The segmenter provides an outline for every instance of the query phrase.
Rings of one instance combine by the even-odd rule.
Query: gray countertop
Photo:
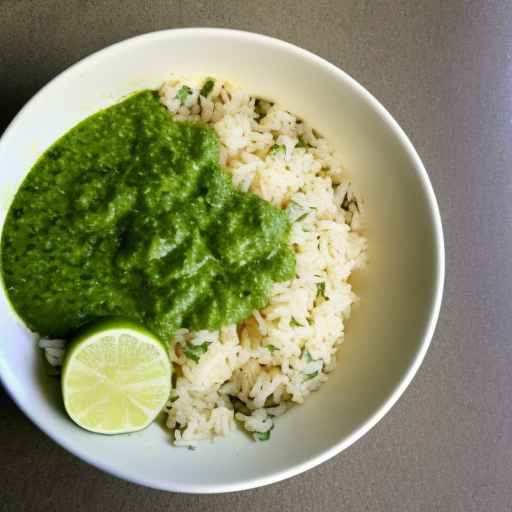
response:
[[[308,0],[272,1],[216,1],[0,0],[0,134],[28,98],[59,72],[81,58],[109,44],[133,35],[164,28],[192,26],[222,26],[269,34],[307,48],[343,68],[382,101],[412,139],[430,175],[440,205],[446,237],[447,267],[444,303],[432,346],[415,380],[395,407],[370,433],[336,458],[296,478],[264,488],[235,494],[208,496],[177,495],[148,489],[113,478],[69,455],[30,423],[7,396],[0,390],[0,511],[106,510],[248,511],[508,511],[512,509],[512,313],[511,309],[512,270],[512,3],[488,1],[372,1]]]

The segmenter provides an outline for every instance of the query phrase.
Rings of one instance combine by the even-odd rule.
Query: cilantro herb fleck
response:
[[[296,148],[307,148],[312,146],[306,142],[305,141],[302,136],[298,136],[298,141],[296,145]]]
[[[284,154],[286,151],[286,149],[284,145],[281,145],[275,144],[271,147],[270,152],[270,154],[275,155],[280,154]]]
[[[298,322],[294,317],[291,317],[291,319],[289,325],[292,327],[303,327],[303,325]]]
[[[190,359],[198,363],[201,356],[208,351],[208,346],[212,343],[208,342],[204,342],[203,344],[199,345],[193,345],[189,343],[187,345],[187,350],[185,350],[185,356]]]
[[[212,90],[214,86],[214,81],[212,78],[208,78],[204,83],[200,91],[200,95],[206,98],[210,93]]]
[[[295,221],[296,222],[298,222],[302,220],[308,216],[310,212],[305,212],[305,213],[299,216]]]
[[[266,432],[255,432],[254,434],[256,438],[260,441],[265,441],[269,440],[271,434],[270,430]]]
[[[181,105],[184,105],[185,102],[188,96],[188,95],[192,93],[192,89],[185,85],[180,88],[175,97],[175,98],[179,100]]]
[[[316,284],[317,288],[317,297],[324,297],[325,299],[325,282],[320,282]]]
[[[245,403],[238,398],[231,395],[230,399],[233,406],[233,408],[235,412],[239,412],[245,415],[250,415],[251,413],[250,409],[247,407]]]

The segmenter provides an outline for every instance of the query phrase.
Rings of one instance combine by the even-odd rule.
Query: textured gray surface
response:
[[[37,430],[0,390],[0,511],[83,510],[280,511],[507,511],[512,509],[512,312],[510,307],[512,240],[512,10],[511,2],[322,0],[240,2],[232,1],[61,1],[0,0],[0,133],[24,102],[53,76],[82,57],[122,38],[157,29],[188,26],[223,26],[270,34],[309,49],[345,69],[379,98],[408,133],[424,161],[440,203],[446,236],[447,274],[444,303],[433,344],[418,375],[401,400],[375,429],[345,452],[314,470],[274,486],[237,494],[210,496],[175,495],[147,489],[115,479],[75,459]]]

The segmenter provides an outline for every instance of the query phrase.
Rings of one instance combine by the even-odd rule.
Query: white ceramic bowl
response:
[[[393,405],[413,378],[428,348],[439,313],[444,277],[444,248],[440,217],[434,193],[424,168],[410,141],[386,110],[364,88],[339,69],[311,53],[281,41],[255,34],[219,29],[185,29],[150,33],[116,44],[77,63],[49,83],[20,112],[0,139],[0,226],[18,186],[39,155],[62,134],[90,114],[139,88],[158,87],[171,73],[218,76],[236,83],[250,92],[278,101],[286,108],[309,121],[339,150],[366,204],[370,262],[367,270],[356,275],[355,284],[362,301],[348,323],[346,339],[339,351],[339,365],[326,384],[304,404],[280,418],[269,443],[254,443],[241,433],[192,451],[171,447],[168,434],[157,424],[140,433],[113,437],[90,434],[73,424],[63,412],[57,380],[45,376],[40,355],[28,333],[13,313],[4,293],[0,292],[0,376],[5,387],[26,415],[54,440],[80,458],[108,472],[134,482],[165,490],[200,493],[233,491],[255,487],[285,479],[313,467],[342,451],[371,429]]]

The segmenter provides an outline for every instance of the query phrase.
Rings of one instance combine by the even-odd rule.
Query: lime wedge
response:
[[[89,431],[106,434],[114,434],[131,432],[142,429],[149,425],[163,408],[169,397],[171,384],[171,367],[167,351],[163,343],[150,333],[137,325],[126,322],[103,322],[85,332],[74,341],[68,349],[64,363],[61,382],[64,404],[67,412],[73,421]]]

